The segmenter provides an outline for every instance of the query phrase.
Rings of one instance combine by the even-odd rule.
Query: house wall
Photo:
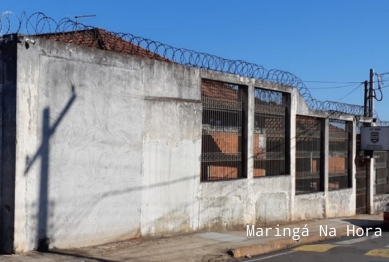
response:
[[[327,161],[324,161],[324,170],[322,170],[324,177],[324,190],[325,191],[294,196],[292,214],[292,220],[305,220],[325,218],[342,217],[355,215],[355,168],[353,164],[350,171],[352,176],[352,182],[353,188],[328,191],[329,173],[333,171],[335,162],[328,157],[329,147],[329,132],[328,121],[329,117],[352,122],[354,126],[351,131],[351,136],[353,139],[349,141],[351,150],[351,162],[355,157],[355,142],[356,138],[355,121],[353,117],[351,116],[336,114],[329,114],[325,112],[310,110],[303,98],[299,93],[298,90],[294,90],[294,94],[292,97],[292,114],[304,115],[323,119],[325,124],[324,128],[325,136],[321,138],[325,140],[323,151],[324,150]],[[292,139],[292,149],[295,144],[295,139]],[[292,125],[294,122],[292,119]]]
[[[290,176],[278,176],[272,177],[255,178],[253,182],[253,193],[252,197],[255,204],[255,223],[261,225],[273,225],[279,223],[283,223],[287,222],[291,220],[290,205],[290,200],[292,197],[290,189],[291,183]]]
[[[386,204],[389,202],[389,195],[385,194],[381,195],[375,195],[373,198],[373,206],[371,212],[373,214],[375,214],[382,213]]]
[[[318,192],[320,193],[315,193],[299,195],[295,195],[294,206],[294,213],[293,220],[311,220],[325,218],[325,192]]]
[[[92,245],[142,236],[164,235],[202,230],[224,229],[249,224],[265,225],[292,221],[349,215],[355,213],[355,190],[328,191],[295,196],[295,122],[297,114],[326,118],[326,113],[311,112],[296,89],[232,75],[187,67],[172,63],[151,60],[37,38],[35,44],[26,45],[23,39],[17,46],[17,88],[17,144],[16,148],[15,223],[14,250],[21,251],[36,249],[43,238],[49,237],[50,247],[67,248]],[[247,133],[244,139],[247,159],[244,163],[247,177],[233,180],[200,182],[202,121],[201,78],[224,81],[242,86],[247,94],[245,105],[245,129]],[[291,94],[289,110],[290,121],[287,132],[290,136],[290,174],[283,176],[269,176],[254,178],[253,158],[254,154],[254,87],[266,88]],[[325,173],[328,179],[328,164]]]
[[[326,216],[329,217],[335,218],[336,217],[344,217],[351,216],[355,215],[355,196],[352,188],[348,189],[346,189],[329,191],[327,197],[328,204],[327,205]]]
[[[201,132],[200,82],[197,70],[170,63],[164,63],[36,38],[36,43],[28,48],[23,44],[18,45],[18,125],[17,137],[21,142],[17,147],[17,182],[16,186],[18,217],[15,221],[15,227],[21,229],[16,233],[15,246],[16,251],[36,249],[43,238],[49,237],[51,247],[65,248],[97,244],[147,235],[188,231],[197,228],[197,207],[195,186],[199,183],[199,167]]]
[[[198,201],[196,197],[200,179],[201,133],[202,107],[201,109],[199,71],[194,69],[174,64],[145,60],[143,68],[144,72],[143,81],[144,90],[143,115],[143,138],[139,138],[143,143],[142,171],[143,181],[141,211],[141,235],[161,235],[188,232],[198,229]]]
[[[94,58],[93,51],[37,39],[37,43],[26,49],[23,45],[19,46],[18,58],[28,63],[18,63],[18,90],[21,94],[18,98],[18,108],[21,115],[27,116],[18,120],[19,138],[26,142],[18,147],[17,157],[26,160],[18,162],[19,171],[17,183],[22,187],[24,182],[25,191],[23,195],[27,225],[25,234],[18,237],[16,247],[25,250],[37,248],[41,239],[49,237],[52,246],[59,247],[75,246],[96,244],[129,236],[138,236],[140,229],[140,202],[141,172],[142,155],[141,130],[142,122],[141,111],[135,110],[143,105],[138,98],[142,92],[136,88],[141,82],[141,69],[139,64],[135,64],[117,57],[114,62],[101,54]],[[22,222],[14,221],[21,227]],[[38,75],[31,80],[30,75]],[[135,88],[125,88],[128,84]]]

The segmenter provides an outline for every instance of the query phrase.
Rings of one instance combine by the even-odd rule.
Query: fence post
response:
[[[244,138],[245,150],[242,151],[245,152],[244,166],[245,174],[248,179],[252,179],[254,175],[254,152],[253,148],[254,138],[254,118],[255,112],[254,85],[250,84],[242,89],[245,90],[244,101],[245,101],[243,111],[244,109]]]
[[[286,148],[287,152],[289,150],[290,161],[289,164],[290,180],[291,184],[290,193],[290,220],[293,221],[295,212],[294,206],[296,194],[296,121],[297,103],[297,99],[299,95],[299,91],[297,89],[293,89],[292,93],[290,95],[290,101],[291,102],[287,103],[288,108],[287,121],[288,121],[287,130],[290,139],[287,145],[290,148]]]
[[[328,209],[330,205],[329,200],[328,194],[329,178],[329,122],[330,122],[328,118],[325,118],[323,122],[322,131],[322,154],[321,161],[323,161],[321,164],[321,189],[324,193],[325,201],[325,205],[323,217],[327,217],[328,213]]]

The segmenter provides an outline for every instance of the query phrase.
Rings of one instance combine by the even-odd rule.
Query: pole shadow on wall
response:
[[[46,107],[43,111],[42,132],[42,142],[39,148],[32,158],[28,162],[25,172],[26,175],[32,166],[39,157],[41,160],[41,165],[39,187],[38,210],[37,218],[38,220],[37,234],[38,238],[38,245],[37,250],[43,252],[48,252],[50,240],[47,235],[48,221],[48,210],[49,202],[48,196],[49,174],[50,145],[50,139],[53,135],[76,99],[75,87],[72,83],[71,87],[72,91],[72,95],[63,109],[55,122],[50,127],[50,108]]]

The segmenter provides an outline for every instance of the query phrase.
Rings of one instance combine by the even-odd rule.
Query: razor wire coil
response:
[[[209,54],[195,51],[183,48],[178,48],[156,41],[137,36],[127,33],[118,33],[102,30],[108,34],[97,34],[99,28],[82,24],[69,18],[63,18],[57,22],[52,18],[41,12],[34,13],[29,16],[24,12],[20,17],[9,11],[0,14],[0,37],[7,34],[15,34],[38,35],[42,37],[48,36],[52,39],[63,40],[65,34],[67,42],[80,44],[88,46],[94,45],[99,41],[104,42],[106,39],[110,46],[105,46],[105,49],[120,52],[126,51],[129,54],[136,54],[141,48],[147,51],[147,56],[151,58],[169,61],[192,67],[233,74],[297,88],[310,109],[322,111],[334,112],[348,114],[358,116],[363,116],[364,112],[363,106],[333,101],[320,101],[313,98],[309,90],[302,80],[295,75],[289,72],[275,69],[268,70],[260,65],[240,60],[232,60]],[[376,111],[374,116],[378,119],[378,123],[389,127],[389,122],[379,120]],[[125,41],[132,44],[130,48],[122,42]],[[116,38],[116,42],[111,40]]]

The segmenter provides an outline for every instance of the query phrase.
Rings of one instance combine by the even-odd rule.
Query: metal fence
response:
[[[351,134],[349,124],[345,121],[333,119],[329,119],[329,157],[328,161],[329,175],[329,180],[328,189],[330,190],[343,189],[351,187],[351,174],[349,166],[350,166],[349,160],[351,147],[350,146],[350,142]]]
[[[289,174],[286,163],[286,140],[290,140],[286,136],[286,104],[283,93],[279,92],[261,89],[255,89],[255,113],[254,136],[254,177],[258,177],[280,175],[284,175]]]
[[[368,182],[367,184],[369,166],[370,164],[370,160],[366,158],[363,154],[363,150],[362,152],[358,152],[358,153],[355,160],[356,166],[356,200],[356,213],[366,213],[367,209],[367,192],[368,192],[367,188]]]
[[[323,179],[323,175],[321,171],[322,148],[321,144],[322,132],[322,121],[316,118],[303,116],[296,116],[296,194],[301,194],[322,191]]]
[[[369,173],[370,159],[366,157],[361,149],[361,142],[360,127],[362,127],[362,123],[357,123],[356,148],[356,155],[355,159],[356,171],[355,179],[356,195],[356,213],[360,214],[361,213],[367,213],[367,194],[368,182]]]
[[[388,152],[384,151],[376,151],[375,153],[374,151],[375,167],[376,172],[375,183],[375,188],[376,186],[375,194],[389,194],[389,175],[388,168],[389,156]]]
[[[243,115],[242,98],[241,91],[239,86],[221,82],[206,80],[202,80],[202,104],[203,108],[202,125],[202,143],[201,176],[202,181],[229,179],[235,179],[243,176],[242,167],[242,127],[243,123],[242,119]]]

